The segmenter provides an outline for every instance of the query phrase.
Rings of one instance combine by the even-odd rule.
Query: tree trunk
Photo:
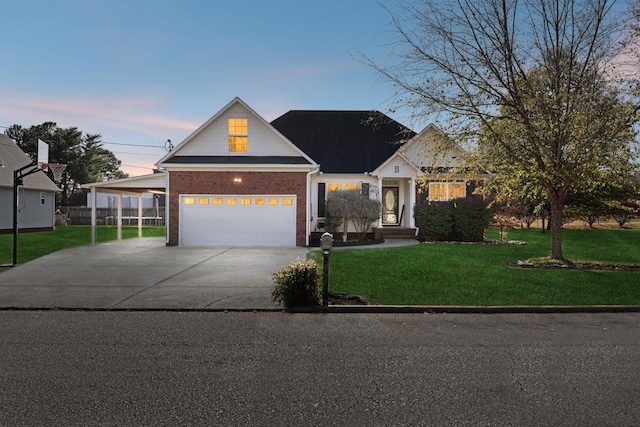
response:
[[[560,197],[550,197],[551,210],[550,215],[550,228],[552,244],[551,251],[551,258],[555,260],[564,260],[561,237],[562,223],[562,213],[564,204]]]

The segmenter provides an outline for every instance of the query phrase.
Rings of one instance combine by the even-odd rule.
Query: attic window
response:
[[[229,145],[229,152],[233,153],[236,152],[248,152],[248,119],[244,118],[229,118],[228,121]]]

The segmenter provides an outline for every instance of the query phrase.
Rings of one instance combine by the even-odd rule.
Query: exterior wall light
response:
[[[238,177],[235,177],[233,180],[234,183],[242,183],[242,178]]]

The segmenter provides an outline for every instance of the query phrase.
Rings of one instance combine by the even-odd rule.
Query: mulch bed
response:
[[[577,270],[604,271],[640,271],[640,265],[615,264],[593,263],[579,263],[568,262],[564,263],[542,262],[533,262],[529,260],[517,260],[508,262],[509,267],[521,268],[544,269],[554,269]]]
[[[350,295],[339,293],[329,292],[329,305],[370,305],[371,303],[363,297],[359,296]]]

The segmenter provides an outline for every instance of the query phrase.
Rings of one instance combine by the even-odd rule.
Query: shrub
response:
[[[465,241],[473,241],[475,242],[484,240],[484,232],[489,226],[492,220],[492,213],[488,206],[488,204],[482,197],[472,196],[473,197],[460,198],[453,201],[454,232],[460,236]]]
[[[273,274],[272,300],[277,303],[280,303],[287,307],[313,306],[319,304],[319,293],[318,282],[319,276],[318,267],[315,261],[310,260],[305,262],[299,261],[291,263],[287,266],[282,268]]]
[[[419,229],[419,239],[426,240],[482,241],[484,237],[484,232],[490,224],[492,219],[492,214],[487,202],[480,197],[473,197],[461,198],[450,201],[439,201],[416,205],[414,209],[414,216],[416,225]]]
[[[442,201],[436,201],[428,203],[420,204],[414,206],[414,216],[416,225],[419,227],[419,238],[430,240],[441,240],[443,236],[447,236],[451,234],[454,225],[453,206],[450,202]]]

